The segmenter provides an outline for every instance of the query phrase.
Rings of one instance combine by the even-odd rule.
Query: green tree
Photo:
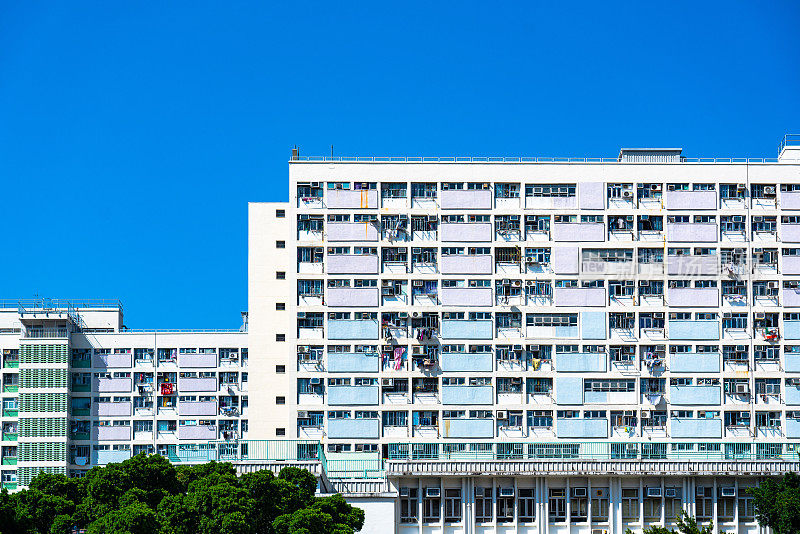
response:
[[[107,514],[90,524],[87,530],[88,534],[154,534],[158,528],[158,524],[155,512],[146,504],[142,502],[134,502],[130,504]]]
[[[669,529],[662,526],[653,526],[643,530],[643,534],[713,534],[713,525],[707,525],[702,527],[699,527],[695,518],[691,517],[684,512],[678,521],[678,528],[677,532],[673,529]],[[632,534],[631,530],[627,529],[625,534]]]
[[[753,494],[756,518],[761,526],[771,528],[775,534],[791,534],[800,532],[800,476],[793,472],[785,474],[782,478],[770,478],[763,482],[757,487],[748,489],[752,496]]]

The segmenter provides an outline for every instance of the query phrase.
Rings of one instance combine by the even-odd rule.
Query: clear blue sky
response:
[[[247,303],[246,202],[287,199],[287,162],[290,147],[296,142],[304,155],[328,155],[332,143],[338,155],[490,155],[615,156],[620,146],[682,146],[689,156],[775,157],[780,136],[800,129],[800,2],[527,2],[377,3],[251,2],[1,2],[0,11],[0,192],[4,237],[0,258],[0,297],[118,297],[124,302],[128,327],[235,328]]]

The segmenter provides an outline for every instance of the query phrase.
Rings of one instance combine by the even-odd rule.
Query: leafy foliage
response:
[[[714,534],[713,525],[707,525],[700,527],[697,523],[696,519],[690,516],[684,512],[678,520],[677,531],[673,529],[669,529],[661,526],[653,526],[643,530],[643,534]],[[631,530],[627,529],[626,534],[632,534]]]
[[[0,494],[0,534],[69,534],[75,527],[87,529],[88,534],[268,534],[351,534],[360,530],[364,521],[363,511],[348,504],[341,495],[315,497],[317,481],[307,470],[289,467],[283,468],[277,477],[270,471],[258,471],[238,477],[231,464],[213,462],[197,465],[175,467],[162,456],[141,454],[121,463],[92,468],[83,479],[70,479],[62,475],[40,474],[31,482],[29,489],[10,495],[5,489]]]
[[[781,478],[774,478],[768,479],[756,487],[749,490],[754,499],[756,518],[761,526],[771,528],[775,534],[789,534],[800,532],[800,477],[795,473],[791,472],[786,474]]]

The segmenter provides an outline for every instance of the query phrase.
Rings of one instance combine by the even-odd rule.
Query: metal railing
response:
[[[320,156],[303,156],[297,158],[289,159],[290,163],[304,162],[311,163],[337,162],[342,163],[498,163],[502,164],[513,163],[589,163],[593,164],[614,163],[622,165],[632,164],[653,164],[710,163],[733,164],[764,163],[778,163],[778,158],[691,158],[681,157],[680,161],[670,162],[622,162],[616,157],[583,158],[579,157],[515,157],[511,156],[495,157],[469,156],[465,157],[453,156],[434,156],[430,157],[418,156],[344,156],[340,157]]]
[[[43,298],[41,299],[0,299],[0,308],[18,308],[22,311],[55,310],[73,310],[77,308],[117,308],[122,309],[122,302],[118,299],[55,299]]]
[[[507,442],[488,444],[460,444],[420,443],[394,443],[388,445],[388,461],[444,460],[638,460],[704,461],[711,460],[743,461],[750,460],[800,461],[800,446],[785,443],[703,443],[649,442],[580,442],[522,443]]]
[[[785,134],[779,145],[778,153],[780,154],[786,146],[796,146],[800,145],[800,134]]]

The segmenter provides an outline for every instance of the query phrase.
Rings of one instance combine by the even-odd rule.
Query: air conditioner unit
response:
[[[747,350],[747,346],[743,345],[737,345],[734,349],[738,352],[743,352]]]
[[[400,493],[400,497],[408,497],[409,495],[409,488],[403,487],[404,488],[400,488],[399,495]]]
[[[764,192],[764,194],[774,195],[776,192],[776,188],[773,186],[765,186],[763,190]]]
[[[736,488],[734,487],[721,487],[720,490],[720,495],[724,497],[735,497],[736,495]]]
[[[622,196],[625,198],[629,198],[632,196],[632,192],[629,190],[625,190],[622,192]]]
[[[522,349],[522,345],[513,345],[513,350],[516,351],[521,351]]]
[[[745,184],[737,184],[737,190],[740,190],[745,191],[747,188]]]
[[[509,215],[509,220],[514,221],[519,221],[519,215],[511,215],[510,217]]]
[[[431,497],[435,498],[440,496],[440,488],[438,487],[429,487],[425,488],[425,497]]]
[[[514,495],[514,488],[512,487],[501,487],[499,490],[499,496],[502,497],[513,497]]]
[[[519,280],[514,280],[512,284],[513,287],[520,287],[521,285],[521,281]]]
[[[771,282],[767,282],[767,287],[771,289],[777,289],[778,287],[778,282],[776,281],[769,281]]]
[[[319,182],[311,182],[311,187],[321,187],[321,183]]]
[[[723,314],[723,318],[732,318],[732,313],[730,312],[724,312]]]
[[[362,320],[366,320],[370,319],[370,313],[362,313],[361,316]]]
[[[307,411],[298,411],[297,414],[297,418],[300,419],[308,419],[309,417],[309,412]]]
[[[511,383],[517,385],[518,385],[522,384],[523,380],[521,377],[512,377],[511,379]]]
[[[675,185],[673,184],[668,184],[667,189],[669,191],[674,191],[675,189]]]
[[[499,420],[507,420],[508,418],[507,411],[503,410],[498,410],[496,414],[496,418]]]
[[[663,496],[662,495],[662,489],[659,487],[650,487],[646,488],[646,496],[649,497],[654,497],[654,498]]]
[[[538,345],[527,345],[527,350],[532,351],[538,351],[540,350],[540,346]]]
[[[503,279],[502,281],[502,285],[508,285],[510,284],[510,280],[508,279]]]
[[[587,489],[585,488],[573,488],[572,491],[572,496],[575,497],[586,497],[587,495]]]
[[[408,318],[408,312],[399,312],[398,315],[399,318]]]
[[[749,392],[749,384],[747,383],[737,383],[735,386],[735,393],[738,394],[748,394]]]
[[[525,259],[525,263],[529,263],[530,264],[535,263],[535,261],[533,257],[526,257]]]
[[[754,313],[754,318],[757,319],[764,319],[765,317],[765,313],[763,312],[758,312]]]
[[[665,488],[664,495],[668,498],[679,498],[680,496],[680,488]]]
[[[644,419],[649,419],[651,416],[651,412],[646,410],[642,410],[641,413],[641,418]]]
[[[653,191],[661,191],[662,187],[662,184],[651,184],[650,188],[652,192]]]
[[[761,222],[763,221],[763,217],[761,216],[753,216],[752,219],[753,222]],[[754,250],[755,252],[755,249]]]
[[[297,351],[298,349],[298,353],[308,353],[309,351],[309,347],[307,346],[298,346]]]
[[[641,287],[646,287],[649,285],[649,281],[645,280],[639,280],[638,285]]]
[[[424,285],[422,280],[414,280],[411,284],[415,287],[421,287]]]
[[[319,385],[322,383],[322,379],[320,378],[311,378],[310,377],[309,382],[311,385]]]
[[[652,316],[656,319],[663,319],[664,317],[664,312],[654,312]]]
[[[412,254],[421,254],[421,248],[419,247],[412,247]]]
[[[435,221],[437,220],[437,216],[435,215],[428,215],[427,220],[430,221]]]
[[[535,281],[533,280],[527,280],[526,282],[526,286],[533,286],[535,285]]]
[[[742,216],[733,216],[732,219],[733,222],[742,222],[744,221],[744,217]]]

